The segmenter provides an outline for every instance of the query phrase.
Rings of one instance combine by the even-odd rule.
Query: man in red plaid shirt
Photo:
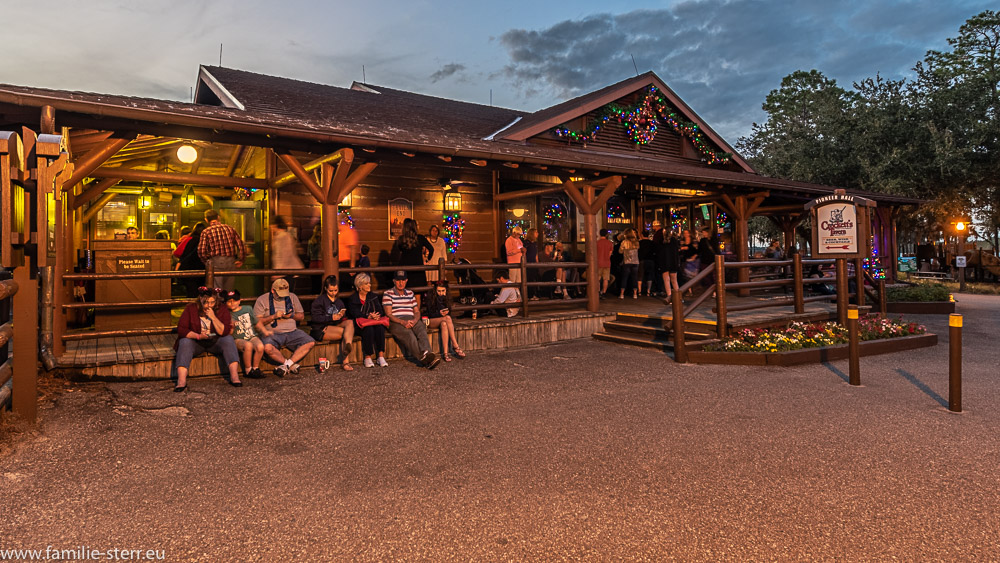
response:
[[[246,257],[246,246],[237,232],[230,226],[223,224],[219,219],[219,214],[216,210],[210,209],[205,212],[205,219],[210,225],[202,232],[197,251],[199,256],[205,264],[212,263],[216,271],[238,269],[242,267]],[[233,289],[235,280],[233,276],[214,276],[214,286],[229,291]]]

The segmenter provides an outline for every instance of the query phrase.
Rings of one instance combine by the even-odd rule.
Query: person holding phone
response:
[[[346,304],[348,311],[348,315],[354,322],[362,338],[363,365],[367,368],[372,368],[376,365],[372,358],[377,354],[377,362],[380,367],[387,367],[388,364],[384,356],[385,344],[385,332],[389,321],[381,304],[381,298],[371,292],[371,279],[369,275],[364,273],[358,273],[354,279],[355,293],[349,297]]]
[[[467,356],[459,346],[455,327],[450,312],[451,302],[447,280],[440,280],[435,282],[433,287],[427,298],[427,314],[429,321],[428,328],[438,328],[440,332],[440,340],[443,360],[447,362],[452,361],[449,351],[449,341],[456,357],[463,359]]]
[[[319,342],[341,340],[340,352],[342,369],[346,371],[354,371],[348,359],[353,347],[354,329],[354,322],[346,316],[347,310],[345,304],[337,296],[339,292],[339,282],[336,275],[328,275],[323,282],[323,291],[313,302],[311,308],[311,337]]]
[[[298,328],[298,322],[304,320],[304,311],[297,295],[290,293],[288,281],[280,277],[272,283],[271,291],[257,298],[253,311],[261,327],[265,354],[279,365],[273,370],[276,376],[283,377],[288,373],[297,374],[300,367],[299,362],[315,345],[313,338]],[[293,351],[290,358],[284,358],[281,351],[282,346]]]
[[[199,287],[196,300],[185,308],[180,318],[177,329],[177,339],[175,343],[177,381],[173,391],[182,392],[187,390],[187,378],[191,361],[194,357],[203,352],[208,352],[224,359],[229,369],[229,384],[235,387],[242,387],[238,372],[239,366],[238,352],[231,333],[232,325],[229,309],[224,306],[219,306],[221,298],[213,288]]]

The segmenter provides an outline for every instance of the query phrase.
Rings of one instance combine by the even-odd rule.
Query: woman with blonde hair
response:
[[[623,256],[622,272],[620,288],[620,299],[624,299],[625,293],[631,284],[633,295],[633,299],[637,299],[639,290],[641,287],[641,282],[638,277],[638,271],[639,263],[638,254],[639,242],[635,228],[628,228],[624,233],[624,238],[619,247],[619,251]]]

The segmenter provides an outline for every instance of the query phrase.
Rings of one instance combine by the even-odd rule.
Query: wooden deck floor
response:
[[[640,314],[671,319],[671,307],[661,299],[642,297],[638,299],[603,299],[600,304],[600,312],[594,313],[561,306],[556,302],[551,308],[543,302],[529,303],[530,317],[503,318],[494,316],[455,319],[460,341],[465,350],[499,349],[535,345],[589,336],[602,328],[602,322],[618,313]],[[149,336],[105,338],[68,342],[66,354],[59,358],[58,367],[83,370],[86,376],[113,376],[126,372],[133,378],[164,378],[174,357],[174,335]],[[792,306],[777,307],[729,313],[728,322],[731,329],[782,324],[792,319],[815,320],[832,318],[836,312],[835,303],[807,303],[805,315],[795,315]],[[713,302],[707,301],[692,313],[690,320],[714,325],[716,318],[712,312]],[[728,305],[734,305],[785,297],[766,294],[747,298],[728,297]],[[318,345],[306,360],[313,363],[318,357],[332,355],[332,348]],[[387,357],[399,357],[399,351],[391,341],[387,347]],[[197,358],[207,370],[213,358]],[[353,361],[360,362],[360,344],[352,355]]]

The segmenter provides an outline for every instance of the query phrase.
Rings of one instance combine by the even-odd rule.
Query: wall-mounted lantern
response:
[[[150,209],[152,206],[153,199],[155,196],[153,190],[148,187],[146,187],[139,196],[138,201],[138,205],[139,209]]]
[[[444,197],[444,212],[457,213],[462,211],[462,197],[460,193],[454,192],[447,192]]]
[[[183,191],[181,195],[181,204],[183,208],[190,208],[196,205],[197,197],[192,186],[187,186]]]

